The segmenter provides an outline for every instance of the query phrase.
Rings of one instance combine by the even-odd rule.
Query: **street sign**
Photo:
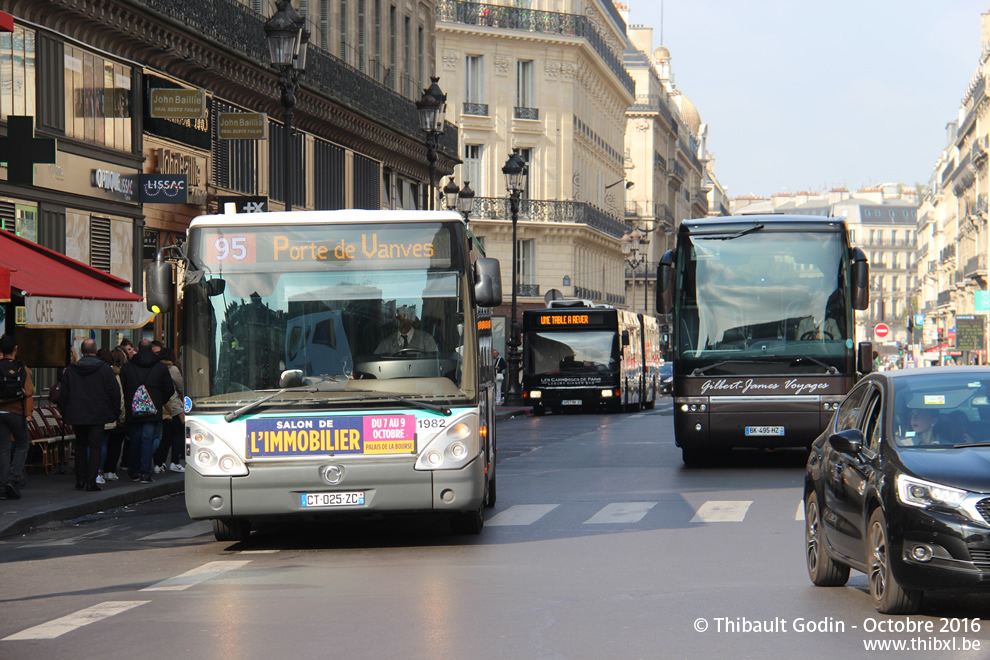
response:
[[[990,313],[990,291],[986,290],[979,290],[975,292],[974,303],[975,313],[986,314]]]
[[[883,323],[880,323],[875,326],[874,331],[875,337],[879,339],[883,339],[889,336],[890,332],[890,327]]]
[[[925,321],[925,314],[915,314],[914,317],[914,323],[916,327],[924,326]]]

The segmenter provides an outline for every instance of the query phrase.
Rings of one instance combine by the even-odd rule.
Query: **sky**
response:
[[[708,150],[715,158],[715,174],[730,197],[847,188],[851,191],[884,183],[927,184],[946,142],[946,123],[957,119],[963,97],[976,71],[981,51],[981,14],[990,11],[990,0],[718,0],[623,0],[630,10],[628,24],[653,27],[653,47],[666,46],[670,52],[676,87],[693,102],[708,130]]]

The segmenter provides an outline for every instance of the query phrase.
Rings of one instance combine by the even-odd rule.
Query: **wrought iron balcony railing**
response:
[[[539,120],[539,108],[533,108],[516,106],[514,109],[514,119]]]
[[[436,4],[435,13],[437,21],[487,27],[580,37],[585,39],[631,94],[635,94],[635,84],[621,63],[621,52],[617,54],[610,47],[608,42],[592,21],[585,16],[517,7],[450,0],[439,0]]]
[[[480,116],[485,117],[489,116],[489,108],[488,104],[478,103],[472,103],[464,102],[462,106],[462,114],[467,115]]]
[[[520,202],[519,220],[543,222],[569,222],[586,224],[616,238],[620,238],[630,229],[630,225],[592,206],[581,202],[546,200],[524,200]],[[474,209],[471,214],[471,219],[511,220],[511,212],[508,198],[476,197],[474,203]]]

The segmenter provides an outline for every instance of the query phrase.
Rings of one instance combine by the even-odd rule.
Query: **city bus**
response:
[[[258,522],[295,519],[325,523],[347,516],[375,516],[386,513],[427,513],[448,515],[455,533],[480,533],[486,507],[494,507],[496,496],[495,382],[492,355],[491,308],[502,303],[499,261],[482,256],[461,215],[453,212],[343,210],[209,215],[192,220],[182,249],[163,248],[147,268],[148,302],[152,311],[166,311],[177,297],[181,312],[180,352],[185,382],[186,438],[185,503],[192,519],[211,519],[217,541],[244,540]],[[405,348],[394,348],[404,315],[411,319],[413,341]],[[173,292],[173,260],[180,264],[181,286]],[[433,339],[416,343],[415,332]]]
[[[548,410],[556,414],[566,411],[629,411],[654,408],[660,387],[661,340],[659,325],[656,318],[582,300],[555,300],[545,309],[524,310],[523,315],[523,352],[522,381],[524,401],[533,407],[534,414],[543,416]]]
[[[664,254],[658,267],[657,310],[672,315],[673,409],[675,439],[686,465],[700,464],[722,450],[738,447],[766,448],[808,447],[826,426],[843,395],[872,367],[872,344],[855,342],[854,310],[867,309],[869,297],[868,261],[860,248],[851,247],[842,218],[775,215],[770,214],[685,220],[679,227],[675,248]]]

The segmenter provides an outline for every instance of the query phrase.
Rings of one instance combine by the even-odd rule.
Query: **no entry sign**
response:
[[[889,326],[883,323],[880,323],[875,326],[874,331],[875,337],[879,339],[884,339],[890,334],[890,330]]]

